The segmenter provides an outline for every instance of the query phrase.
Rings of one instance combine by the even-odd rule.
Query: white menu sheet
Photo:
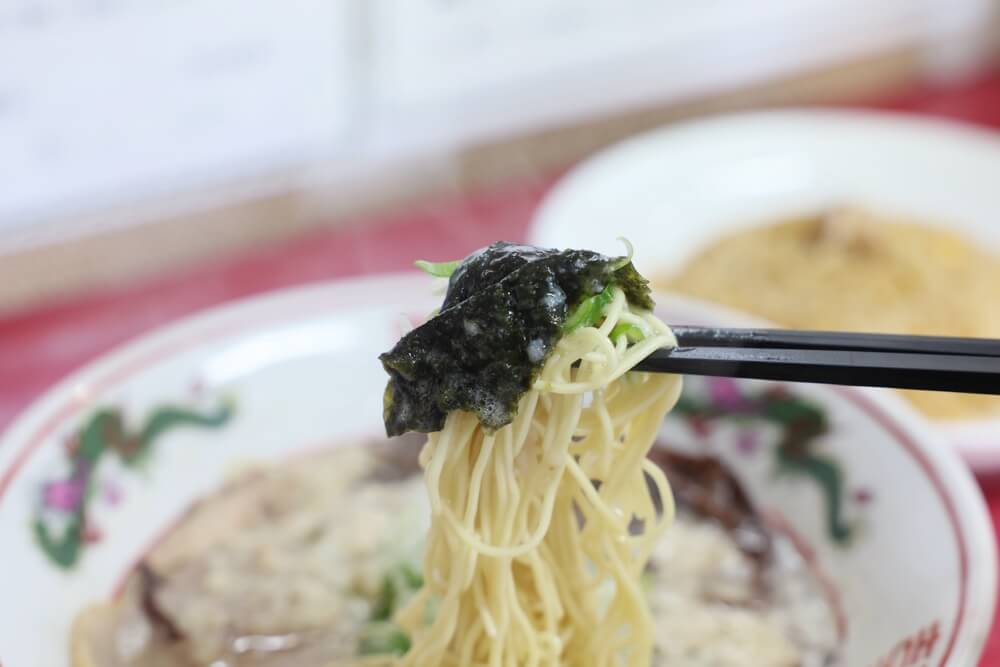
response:
[[[474,141],[626,110],[707,95],[891,49],[917,38],[926,27],[927,5],[909,0],[697,0],[373,0],[367,5],[374,31],[372,86],[373,108],[388,118],[406,113],[409,135],[390,136],[391,143],[405,142],[409,136],[436,137],[438,143]],[[977,3],[983,0],[927,0],[931,3]],[[398,125],[386,123],[387,132]]]
[[[357,31],[353,4],[331,0],[3,0],[0,4],[0,234],[40,219],[257,173],[333,152],[347,138],[358,104]]]

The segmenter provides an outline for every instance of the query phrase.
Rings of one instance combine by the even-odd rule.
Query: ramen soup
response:
[[[736,308],[791,328],[1000,338],[1000,256],[947,229],[880,217],[859,210],[841,210],[822,215],[792,219],[736,231],[711,243],[674,274],[661,276],[657,283],[665,288]],[[966,418],[1000,414],[1000,397],[932,392],[905,391],[904,395],[921,411],[934,418]]]
[[[408,602],[419,584],[429,509],[417,460],[421,439],[412,437],[344,446],[242,473],[212,496],[196,504],[130,575],[119,600],[95,605],[79,614],[72,636],[73,667],[357,667],[390,664],[407,643],[389,619]],[[818,581],[786,539],[766,529],[733,476],[715,459],[680,456],[657,447],[651,455],[666,472],[677,499],[678,518],[653,551],[641,581],[656,624],[652,666],[707,666],[804,667],[833,664],[837,643],[831,609],[820,592]]]

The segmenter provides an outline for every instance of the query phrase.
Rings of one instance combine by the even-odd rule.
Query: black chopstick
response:
[[[736,330],[675,327],[680,347],[657,350],[638,365],[635,370],[771,380],[989,394],[1000,394],[1000,341],[995,340],[772,330]]]
[[[1000,340],[992,339],[934,336],[929,336],[773,329],[721,328],[690,326],[671,326],[672,331],[677,338],[679,347],[725,347],[801,349],[824,349],[922,353],[956,355],[971,355],[1000,356]]]

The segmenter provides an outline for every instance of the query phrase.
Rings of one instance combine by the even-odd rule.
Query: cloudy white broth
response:
[[[195,506],[130,576],[123,598],[81,611],[73,631],[74,667],[193,667],[207,664],[232,667],[366,667],[391,664],[400,637],[386,620],[414,589],[405,573],[419,573],[429,510],[416,462],[420,441],[414,436],[393,443],[374,441],[339,447],[270,467],[250,469]],[[750,507],[734,505],[714,511],[702,496],[713,495],[712,485],[737,483],[715,459],[685,459],[660,454],[657,459],[667,471],[679,505],[677,521],[655,548],[642,583],[657,622],[654,667],[728,665],[791,667],[834,664],[837,644],[833,614],[815,577],[786,539],[767,530]],[[749,525],[762,539],[740,546],[738,530],[745,535]]]

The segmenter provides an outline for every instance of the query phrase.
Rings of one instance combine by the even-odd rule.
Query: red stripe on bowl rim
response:
[[[764,510],[763,515],[765,525],[775,533],[786,538],[806,564],[809,571],[817,582],[832,611],[838,642],[842,642],[846,639],[848,628],[848,620],[845,613],[840,592],[836,585],[817,558],[815,549],[810,541],[798,532],[782,514],[773,510]]]
[[[906,432],[879,406],[866,393],[845,387],[834,386],[830,388],[852,403],[891,434],[895,439],[916,462],[929,480],[944,506],[959,552],[959,598],[956,616],[939,667],[946,667],[951,656],[960,630],[965,620],[969,571],[969,560],[968,549],[953,500],[946,490],[943,482],[926,455]]]

